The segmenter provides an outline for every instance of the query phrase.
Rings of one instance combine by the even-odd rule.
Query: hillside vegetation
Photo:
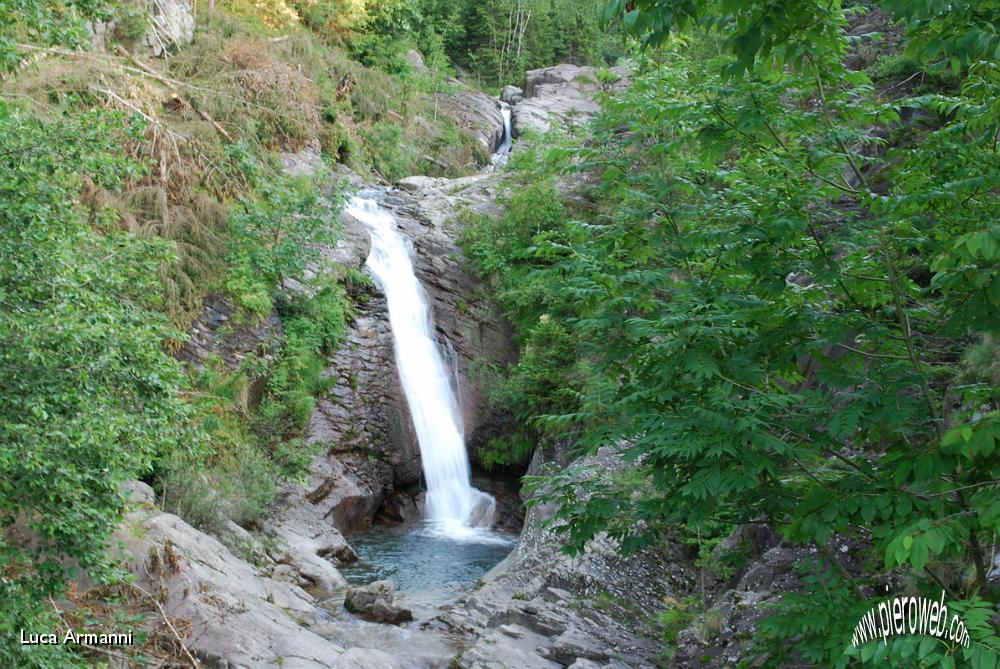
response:
[[[519,332],[523,358],[509,370],[496,370],[496,396],[514,410],[523,433],[493,444],[497,462],[522,459],[535,444],[575,444],[579,453],[612,446],[635,465],[617,477],[573,466],[531,480],[541,500],[557,503],[572,550],[604,531],[619,539],[627,552],[684,534],[700,552],[703,567],[724,578],[747,561],[746,547],[722,554],[714,547],[738,525],[767,523],[803,552],[800,592],[786,593],[753,639],[741,640],[752,666],[997,666],[996,581],[991,579],[1000,511],[1000,379],[997,368],[1000,321],[1000,152],[1000,15],[994,3],[666,2],[611,2],[646,48],[626,93],[606,97],[590,144],[558,134],[511,160],[507,217],[500,221],[474,220],[465,238],[466,252],[493,287]],[[961,613],[973,638],[969,648],[909,635],[852,649],[850,633],[862,614],[885,591],[947,597],[949,610]],[[665,613],[666,644],[698,613]],[[851,548],[849,557],[831,549],[835,540]]]

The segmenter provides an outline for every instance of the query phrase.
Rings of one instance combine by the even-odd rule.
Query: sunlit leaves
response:
[[[131,168],[114,153],[116,139],[126,126],[126,119],[94,112],[80,119],[41,123],[4,104],[0,108],[0,345],[0,517],[6,533],[0,544],[0,598],[3,602],[0,631],[12,635],[37,613],[37,607],[63,584],[69,564],[82,567],[98,578],[107,577],[106,542],[123,509],[120,483],[147,473],[158,454],[194,445],[184,434],[185,412],[176,391],[180,382],[178,365],[162,350],[163,340],[171,333],[164,317],[147,308],[160,288],[155,282],[159,265],[170,260],[162,244],[139,240],[116,229],[113,212],[85,210],[79,195],[86,179],[92,186],[114,188]],[[106,232],[98,234],[88,220],[88,214]],[[21,664],[0,652],[0,661]],[[32,606],[24,604],[25,593],[31,593]]]

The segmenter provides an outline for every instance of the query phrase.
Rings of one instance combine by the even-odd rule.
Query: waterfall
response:
[[[508,161],[512,146],[512,131],[511,110],[509,105],[504,102],[500,102],[500,109],[504,125],[504,135],[501,143],[497,148],[492,157],[491,161],[494,167],[502,166]]]
[[[447,368],[435,339],[426,296],[415,274],[409,250],[403,236],[397,231],[394,217],[373,200],[355,196],[348,205],[347,212],[366,226],[370,232],[372,245],[366,264],[384,293],[387,300],[398,370],[417,435],[426,485],[425,519],[431,532],[452,538],[478,538],[493,521],[495,501],[491,496],[472,487],[470,483],[470,467],[459,418],[458,405]]]

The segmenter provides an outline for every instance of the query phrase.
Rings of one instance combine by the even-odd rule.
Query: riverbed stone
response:
[[[393,583],[387,580],[380,580],[367,585],[348,588],[345,595],[344,605],[347,610],[360,615],[368,620],[392,624],[400,624],[412,620],[413,616],[410,610],[394,604],[395,590]]]
[[[608,654],[592,636],[585,635],[582,631],[575,627],[570,627],[553,642],[548,656],[563,665],[570,665],[580,658],[598,661],[608,660]]]
[[[602,534],[589,542],[582,553],[572,558],[561,551],[565,541],[551,523],[555,509],[547,504],[535,504],[527,513],[520,541],[511,554],[482,579],[483,585],[436,620],[468,640],[469,648],[460,656],[460,667],[500,667],[514,655],[519,661],[548,662],[561,668],[586,659],[600,666],[653,667],[661,647],[658,631],[648,621],[669,601],[683,598],[697,587],[697,571],[680,542],[621,556],[618,543]],[[597,454],[578,462],[607,474],[628,466],[611,449],[603,449]],[[570,460],[566,447],[536,451],[528,474],[539,472],[545,463],[565,465]],[[523,657],[514,653],[513,647],[530,655]]]

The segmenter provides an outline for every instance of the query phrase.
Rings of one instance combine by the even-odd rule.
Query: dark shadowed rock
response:
[[[261,320],[255,321],[240,317],[234,305],[229,299],[216,295],[210,295],[205,299],[202,312],[189,331],[189,337],[176,355],[180,360],[199,367],[211,357],[216,355],[230,369],[237,370],[249,354],[258,355],[267,361],[284,336],[280,320],[276,314],[272,314]]]

